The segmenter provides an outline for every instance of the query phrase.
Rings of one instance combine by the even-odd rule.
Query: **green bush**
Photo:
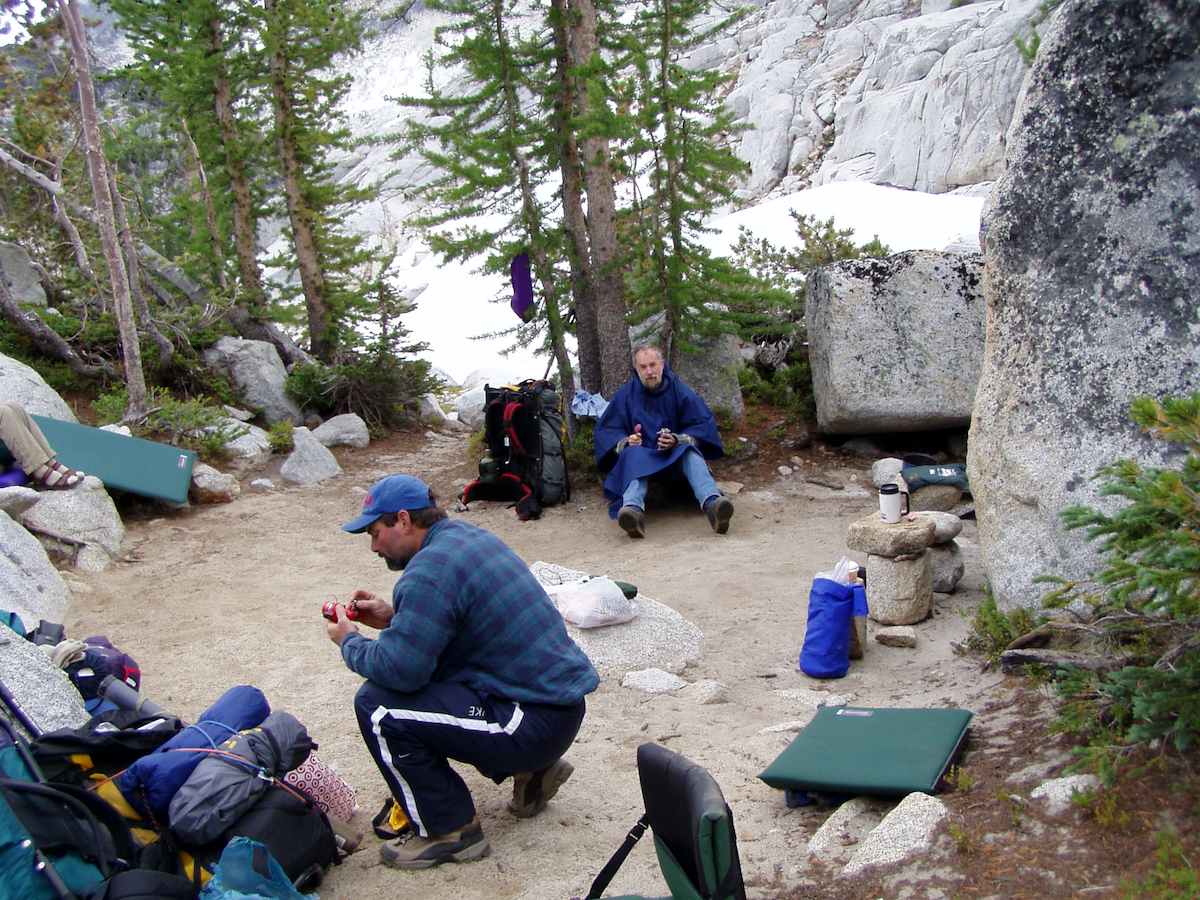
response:
[[[745,367],[739,371],[739,383],[744,398],[751,403],[766,403],[787,411],[797,418],[812,418],[817,414],[813,389],[811,368],[808,362],[806,348],[796,347],[789,354],[788,359],[765,378],[752,367]]]
[[[1094,747],[1109,745],[1116,754],[1140,743],[1168,739],[1180,752],[1193,748],[1200,737],[1200,395],[1185,399],[1138,397],[1131,406],[1132,419],[1148,434],[1184,445],[1189,451],[1177,469],[1144,468],[1132,459],[1121,460],[1098,470],[1102,496],[1125,498],[1127,503],[1111,516],[1081,505],[1062,512],[1067,529],[1085,529],[1087,540],[1099,542],[1105,560],[1094,581],[1070,582],[1054,577],[1042,578],[1060,585],[1046,596],[1046,606],[1058,607],[1081,602],[1093,607],[1102,645],[1118,650],[1133,662],[1099,680],[1079,675],[1063,681],[1058,688],[1068,699],[1069,725],[1087,738]]]
[[[1198,900],[1200,896],[1200,879],[1177,834],[1171,831],[1164,831],[1157,834],[1158,850],[1155,867],[1144,880],[1136,884],[1124,879],[1120,887],[1122,900]]]
[[[980,653],[995,662],[1014,640],[1032,631],[1039,624],[1030,611],[1020,607],[1008,613],[1004,613],[999,610],[991,593],[985,589],[985,599],[976,607],[972,621],[972,628],[965,645],[971,650]]]
[[[312,409],[325,417],[353,412],[363,418],[372,434],[379,435],[406,423],[422,395],[436,387],[436,380],[429,375],[429,364],[423,360],[404,361],[384,350],[375,349],[348,363],[329,366],[317,363],[295,367],[287,382],[287,390],[304,407]]]
[[[281,454],[290,453],[294,447],[294,426],[289,420],[271,425],[267,434],[267,442],[272,451]]]
[[[590,476],[598,474],[595,458],[594,443],[594,431],[595,423],[591,420],[580,420],[578,434],[567,442],[564,448],[564,453],[568,469],[577,475]]]
[[[142,421],[128,424],[138,435],[195,451],[204,459],[222,458],[228,455],[228,444],[247,433],[249,429],[241,425],[231,425],[227,414],[221,407],[209,405],[198,399],[177,400],[163,388],[151,388],[149,392],[149,411]],[[121,422],[128,404],[126,388],[100,396],[91,403],[100,425]]]

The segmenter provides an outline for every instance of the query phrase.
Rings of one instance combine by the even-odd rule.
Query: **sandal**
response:
[[[68,489],[73,488],[82,483],[86,473],[68,468],[59,461],[55,460],[36,470],[31,476],[34,481],[45,487],[53,489]]]

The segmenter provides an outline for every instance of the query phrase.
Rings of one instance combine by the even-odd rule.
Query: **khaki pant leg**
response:
[[[0,405],[0,439],[8,448],[22,470],[29,474],[39,467],[46,464],[54,458],[54,452],[38,427],[21,405],[13,400]]]

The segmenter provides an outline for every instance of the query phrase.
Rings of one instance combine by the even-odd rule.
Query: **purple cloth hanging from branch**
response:
[[[513,287],[513,297],[510,304],[513,311],[524,321],[528,322],[532,317],[534,309],[534,295],[530,269],[530,262],[528,254],[522,253],[514,257],[510,267],[511,278]]]

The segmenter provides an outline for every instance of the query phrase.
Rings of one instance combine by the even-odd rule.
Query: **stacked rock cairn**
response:
[[[943,486],[927,486],[909,494],[910,513],[897,523],[884,523],[877,509],[849,527],[846,544],[850,549],[866,553],[866,592],[871,620],[887,627],[917,624],[930,615],[934,593],[952,593],[963,574],[962,552],[955,539],[962,530],[962,521],[957,515],[931,506],[943,507],[949,500],[951,505],[962,497],[959,490],[951,502]],[[905,490],[903,480],[897,476],[895,480]]]

